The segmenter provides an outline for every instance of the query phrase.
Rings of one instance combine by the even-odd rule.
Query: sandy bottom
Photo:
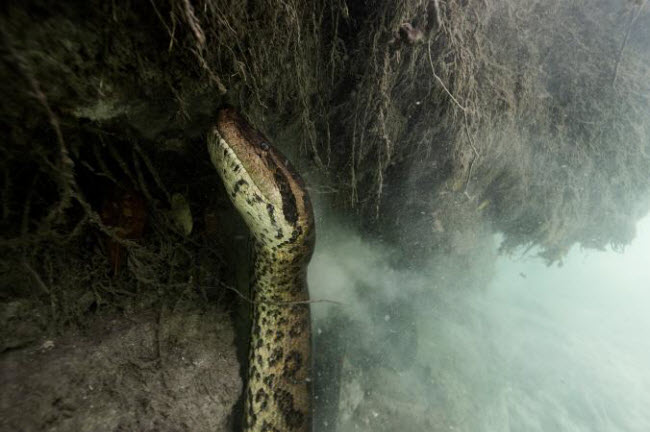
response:
[[[232,429],[231,413],[241,393],[242,385],[234,341],[234,332],[228,315],[197,299],[189,298],[169,307],[136,315],[97,316],[82,330],[72,330],[58,337],[41,340],[30,346],[5,352],[0,357],[0,430],[7,431],[224,431]]]

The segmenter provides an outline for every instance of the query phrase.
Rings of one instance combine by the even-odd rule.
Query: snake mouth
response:
[[[245,164],[240,159],[237,154],[219,132],[217,127],[212,130],[212,135],[209,140],[209,150],[213,164],[217,168],[219,173],[224,181],[228,177],[230,172],[250,181],[255,184],[254,180],[246,168]]]

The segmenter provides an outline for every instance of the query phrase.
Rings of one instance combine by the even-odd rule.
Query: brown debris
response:
[[[103,223],[108,226],[115,229],[115,234],[119,239],[136,240],[142,238],[147,218],[147,212],[145,200],[141,194],[132,189],[121,189],[115,188],[104,203],[101,213],[101,218]],[[114,275],[118,274],[125,256],[125,247],[109,236],[106,241],[107,249],[107,254],[111,269]]]

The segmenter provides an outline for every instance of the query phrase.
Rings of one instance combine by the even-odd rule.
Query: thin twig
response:
[[[23,267],[27,270],[32,277],[36,283],[36,284],[44,293],[49,295],[51,292],[50,290],[43,281],[39,274],[32,268],[26,260],[23,260],[22,263]]]
[[[153,202],[153,198],[150,193],[145,180],[138,158],[136,151],[133,147],[132,149],[132,158],[138,182],[140,189],[148,202]]]
[[[21,222],[21,229],[20,231],[22,237],[27,234],[29,230],[29,226],[31,211],[31,206],[35,188],[39,178],[39,173],[37,172],[34,177],[25,198],[25,203],[23,207],[23,212]]]
[[[171,197],[160,176],[148,156],[135,141],[133,144],[136,151],[143,161],[154,180],[159,189],[163,192],[168,202],[171,202]]]
[[[4,182],[2,194],[0,198],[0,201],[2,201],[3,213],[2,211],[3,216],[3,220],[8,220],[10,213],[9,202],[10,204],[10,197],[12,186],[11,178],[10,173],[8,167],[4,167],[2,171],[4,172]]]
[[[214,82],[220,94],[225,94],[227,89],[219,77],[210,67],[204,57],[203,54],[205,50],[207,40],[203,29],[196,15],[193,7],[189,0],[180,0],[180,6],[178,6],[179,12],[185,23],[190,29],[195,42],[195,47],[190,50],[195,56],[201,66],[207,73],[211,81]]]
[[[344,306],[344,303],[332,300],[324,299],[306,300],[302,301],[280,302],[276,302],[268,300],[260,301],[256,301],[251,299],[243,294],[235,288],[222,282],[219,282],[219,285],[233,292],[245,301],[251,304],[263,304],[282,305],[303,304],[322,303],[326,303],[335,304],[340,306]],[[202,286],[202,288],[216,288],[214,287],[206,286]]]
[[[128,178],[133,186],[137,185],[138,181],[129,168],[127,164],[120,154],[114,145],[109,145],[108,150],[111,156],[117,163],[124,173]]]
[[[202,53],[197,49],[191,49],[190,51],[195,55],[201,66],[206,72],[211,80],[215,83],[220,94],[222,95],[227,93],[227,89],[219,77],[213,71],[209,66]]]
[[[205,46],[206,42],[205,34],[200,24],[199,20],[194,13],[194,9],[189,0],[181,0],[183,7],[181,10],[182,14],[191,30],[195,39],[198,48],[202,51]]]
[[[97,162],[99,166],[102,171],[100,175],[104,176],[111,180],[115,184],[119,184],[118,180],[114,176],[104,161],[99,152],[99,148],[97,144],[93,142],[93,153]],[[99,136],[101,142],[101,135],[100,137]]]
[[[441,14],[440,9],[439,0],[433,0],[433,4],[435,13],[435,17],[439,30],[443,25],[441,19]]]
[[[431,52],[431,42],[429,38],[428,45],[428,57],[432,73],[434,77],[439,83],[450,97],[455,104],[464,112],[466,111],[466,108],[462,105],[460,103],[453,95],[448,89],[445,84],[440,77],[436,74],[432,59]]]
[[[3,29],[0,34],[10,55],[13,59],[15,64],[31,88],[31,96],[42,106],[55,133],[59,153],[57,169],[58,179],[57,178],[60,199],[48,212],[44,220],[47,223],[51,223],[65,210],[69,207],[73,195],[74,183],[74,163],[70,156],[63,137],[58,117],[54,113],[49,104],[46,95],[42,90],[38,81],[32,72],[27,60],[16,51],[12,45],[6,32]]]
[[[72,239],[76,238],[81,232],[83,228],[88,221],[88,215],[84,213],[84,216],[79,220],[75,226],[66,237],[64,241],[62,242],[65,244],[69,243]]]
[[[617,79],[619,67],[622,59],[623,53],[630,35],[633,27],[637,19],[640,15],[643,9],[647,2],[647,0],[644,0],[639,6],[636,13],[631,18],[622,44],[619,53],[615,67],[614,76],[613,75],[612,86],[616,85],[615,84]]]
[[[168,53],[172,51],[175,40],[174,32],[170,29],[157,7],[154,0],[150,0],[150,2],[156,14],[160,21],[167,31],[170,37],[170,41],[168,49]]]
[[[464,119],[465,131],[470,145],[474,153],[474,157],[470,163],[468,175],[465,186],[464,190],[464,194],[468,197],[468,199],[472,200],[472,197],[469,195],[468,190],[472,175],[473,168],[476,161],[480,156],[480,154],[477,149],[469,132],[469,126],[467,120],[467,116],[465,113]]]

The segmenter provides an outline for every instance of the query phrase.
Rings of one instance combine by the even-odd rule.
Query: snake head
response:
[[[263,246],[277,249],[282,247],[313,242],[313,227],[314,223],[312,206],[303,181],[289,162],[270,142],[264,135],[254,128],[234,108],[224,108],[218,112],[217,123],[208,135],[208,147],[212,162],[217,170],[234,205],[245,221],[256,241]]]

